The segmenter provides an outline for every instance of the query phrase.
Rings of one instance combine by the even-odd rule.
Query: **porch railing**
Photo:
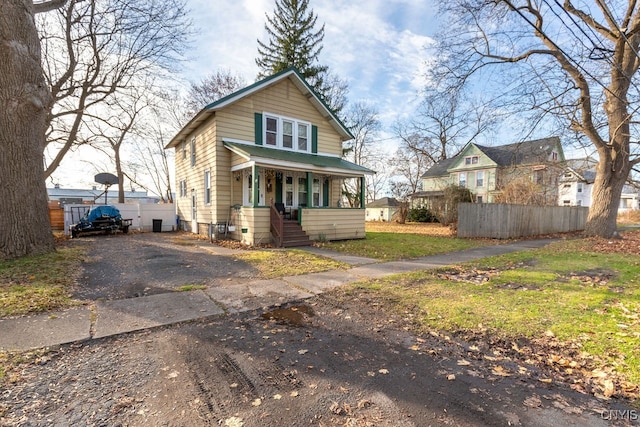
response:
[[[275,241],[276,247],[282,247],[283,243],[284,235],[284,219],[282,215],[278,211],[273,203],[272,203],[270,207],[270,230]]]

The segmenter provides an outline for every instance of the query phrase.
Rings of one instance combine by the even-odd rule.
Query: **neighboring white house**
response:
[[[366,204],[366,214],[365,221],[391,221],[393,216],[399,207],[399,202],[395,198],[385,197]]]
[[[562,206],[583,206],[588,207],[591,205],[593,185],[595,179],[596,173],[595,167],[596,161],[587,157],[586,159],[574,159],[566,161],[566,168],[558,181],[558,204]],[[637,189],[629,185],[625,185],[622,192],[618,211],[621,212],[640,209],[640,195]]]
[[[105,189],[95,186],[91,189],[81,189],[61,188],[58,184],[53,188],[47,188],[49,201],[58,201],[62,204],[102,203],[105,203]],[[149,196],[146,191],[124,191],[125,203],[158,203],[160,198],[153,196]],[[119,193],[116,185],[107,191],[107,204],[117,203]]]

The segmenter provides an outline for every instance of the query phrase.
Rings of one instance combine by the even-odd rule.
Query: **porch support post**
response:
[[[260,193],[259,184],[259,168],[258,166],[254,164],[253,167],[252,173],[253,183],[253,189],[252,187],[253,195],[253,207],[258,207],[259,205],[259,197]]]
[[[363,176],[361,177],[360,178],[360,208],[364,209],[365,207],[365,193],[366,195],[365,186],[365,177]]]
[[[313,197],[312,190],[313,192],[313,176],[312,172],[307,172],[306,176],[307,192],[307,207],[312,207]]]

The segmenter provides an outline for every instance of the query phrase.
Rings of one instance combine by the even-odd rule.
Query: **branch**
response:
[[[570,0],[565,0],[564,5],[564,9],[569,13],[577,17],[586,24],[594,29],[606,38],[610,40],[615,42],[619,37],[618,35],[597,21],[590,15],[574,7]],[[615,28],[615,25],[611,25],[612,28]],[[601,4],[597,0],[596,3]]]
[[[33,2],[33,6],[34,14],[52,11],[60,8],[64,6],[67,0],[47,0],[49,1]]]

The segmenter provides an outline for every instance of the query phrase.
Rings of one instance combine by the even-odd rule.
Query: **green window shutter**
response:
[[[254,117],[255,129],[255,144],[258,145],[263,145],[263,140],[262,142],[263,134],[263,129],[262,124],[263,122],[261,113],[255,113]]]
[[[318,152],[318,130],[317,126],[313,125],[312,126],[312,153],[317,154]]]

